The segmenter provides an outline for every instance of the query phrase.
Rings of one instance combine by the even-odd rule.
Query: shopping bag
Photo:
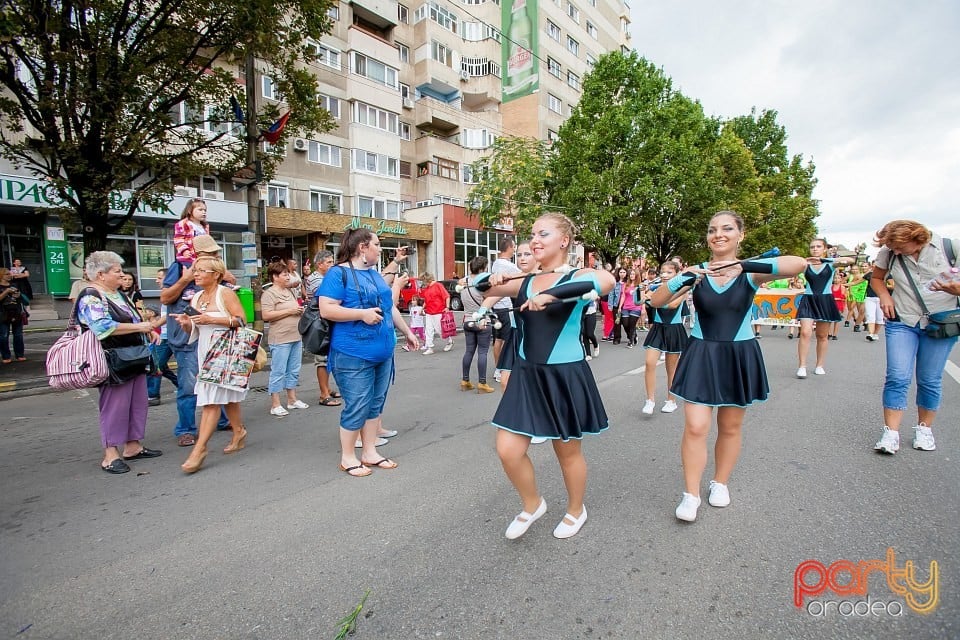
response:
[[[250,374],[253,372],[263,334],[245,326],[218,332],[214,337],[199,369],[197,380],[230,389],[240,391],[247,390]]]
[[[441,319],[440,323],[441,327],[441,335],[443,339],[453,338],[456,335],[457,331],[456,321],[453,312],[449,310],[445,310],[441,315]]]

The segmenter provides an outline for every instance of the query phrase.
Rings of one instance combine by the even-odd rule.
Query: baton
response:
[[[592,301],[599,299],[600,295],[594,290],[593,290],[579,296],[559,299],[544,304],[543,306],[576,302],[581,300]],[[522,305],[510,308],[510,311],[517,311],[521,310]]]
[[[711,271],[716,271],[730,267],[738,264],[742,264],[745,262],[773,257],[777,257],[780,255],[780,251],[778,247],[774,247],[761,254],[748,258],[731,262],[721,266],[708,268]]]
[[[512,280],[525,278],[529,275],[537,275],[549,273],[560,273],[567,274],[575,268],[568,264],[564,264],[552,270],[515,274],[504,277],[501,284]],[[474,286],[478,291],[483,292],[489,290],[492,286],[487,279]],[[463,285],[458,284],[455,288],[458,293],[464,289]]]

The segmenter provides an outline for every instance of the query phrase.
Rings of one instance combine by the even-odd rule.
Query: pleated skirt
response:
[[[712,406],[745,406],[768,399],[769,389],[762,352],[756,339],[725,342],[704,340],[691,337],[679,360],[671,392],[688,402]]]

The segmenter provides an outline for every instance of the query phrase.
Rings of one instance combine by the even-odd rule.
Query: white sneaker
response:
[[[497,383],[501,382],[501,370],[497,369],[496,369],[494,373],[494,379]]]
[[[585,358],[586,361],[592,361],[592,359],[593,359],[591,355],[587,355]]]
[[[309,408],[309,404],[306,403],[298,399],[294,403],[290,403],[287,405],[287,409],[305,409]]]
[[[530,444],[542,444],[546,442],[547,442],[548,438],[544,437],[531,437],[531,441]]]
[[[581,516],[577,518],[568,513],[564,515],[564,517],[556,527],[553,532],[554,537],[561,539],[569,538],[575,535],[581,529],[587,518],[587,512],[584,505]],[[567,524],[566,519],[573,520],[573,524]]]
[[[926,451],[932,451],[936,449],[935,441],[931,428],[927,427],[923,422],[914,427],[915,435],[913,442],[913,448]]]
[[[806,367],[801,367],[797,369],[796,376],[801,379],[805,379],[807,376],[807,372]]]
[[[689,522],[694,522],[697,516],[697,511],[701,503],[700,497],[684,492],[680,503],[676,510],[675,514],[677,519]]]
[[[646,415],[652,415],[654,411],[655,407],[655,402],[651,399],[647,399],[644,406],[642,409],[642,413]]]
[[[718,507],[727,507],[730,503],[729,491],[727,485],[711,480],[709,484],[709,491],[708,502],[711,506]]]
[[[547,512],[547,506],[545,501],[542,497],[540,504],[536,510],[532,513],[522,512],[518,514],[508,527],[505,533],[506,538],[511,539],[516,539],[523,535],[534,522]]]
[[[387,439],[382,437],[378,437],[375,446],[378,447],[383,446],[389,443]],[[362,448],[362,443],[360,439],[358,439],[355,444],[355,448]]]
[[[452,342],[451,343],[447,343],[443,348],[444,353],[445,352],[449,352],[453,347],[454,346]]]
[[[283,406],[271,407],[270,414],[276,417],[281,417],[288,416],[289,412]]]
[[[826,375],[826,370],[822,367],[816,367],[814,371],[815,376],[816,375]]]
[[[593,348],[593,357],[597,357],[599,354],[599,345]]]
[[[878,336],[874,334],[869,334],[866,336],[866,340],[872,342],[878,341]]]
[[[664,413],[672,413],[676,411],[678,407],[675,401],[671,400],[666,400],[663,405],[661,412]]]
[[[434,350],[431,348],[427,348],[423,353],[423,355],[432,355],[434,354]]]
[[[874,449],[881,452],[893,455],[899,450],[900,442],[899,432],[888,428],[888,427],[884,425],[881,439],[875,444]]]

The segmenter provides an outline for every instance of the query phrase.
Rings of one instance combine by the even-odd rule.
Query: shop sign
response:
[[[46,181],[28,177],[0,174],[0,204],[10,204],[33,208],[69,207]],[[207,200],[208,222],[247,225],[247,203]],[[190,198],[175,195],[164,208],[158,209],[151,208],[141,202],[134,214],[134,218],[146,218],[176,221]],[[110,213],[123,216],[127,212],[126,204],[129,200],[131,192],[127,190],[118,190],[110,194]]]
[[[45,240],[44,244],[46,279],[49,292],[54,295],[65,296],[69,294],[71,287],[68,258],[68,244],[62,227],[46,226],[45,231]]]
[[[382,220],[368,219],[372,222],[363,222],[361,217],[355,215],[343,229],[345,231],[352,229],[367,229],[373,231],[379,235],[385,233],[395,235],[408,235],[408,229],[399,221]]]

